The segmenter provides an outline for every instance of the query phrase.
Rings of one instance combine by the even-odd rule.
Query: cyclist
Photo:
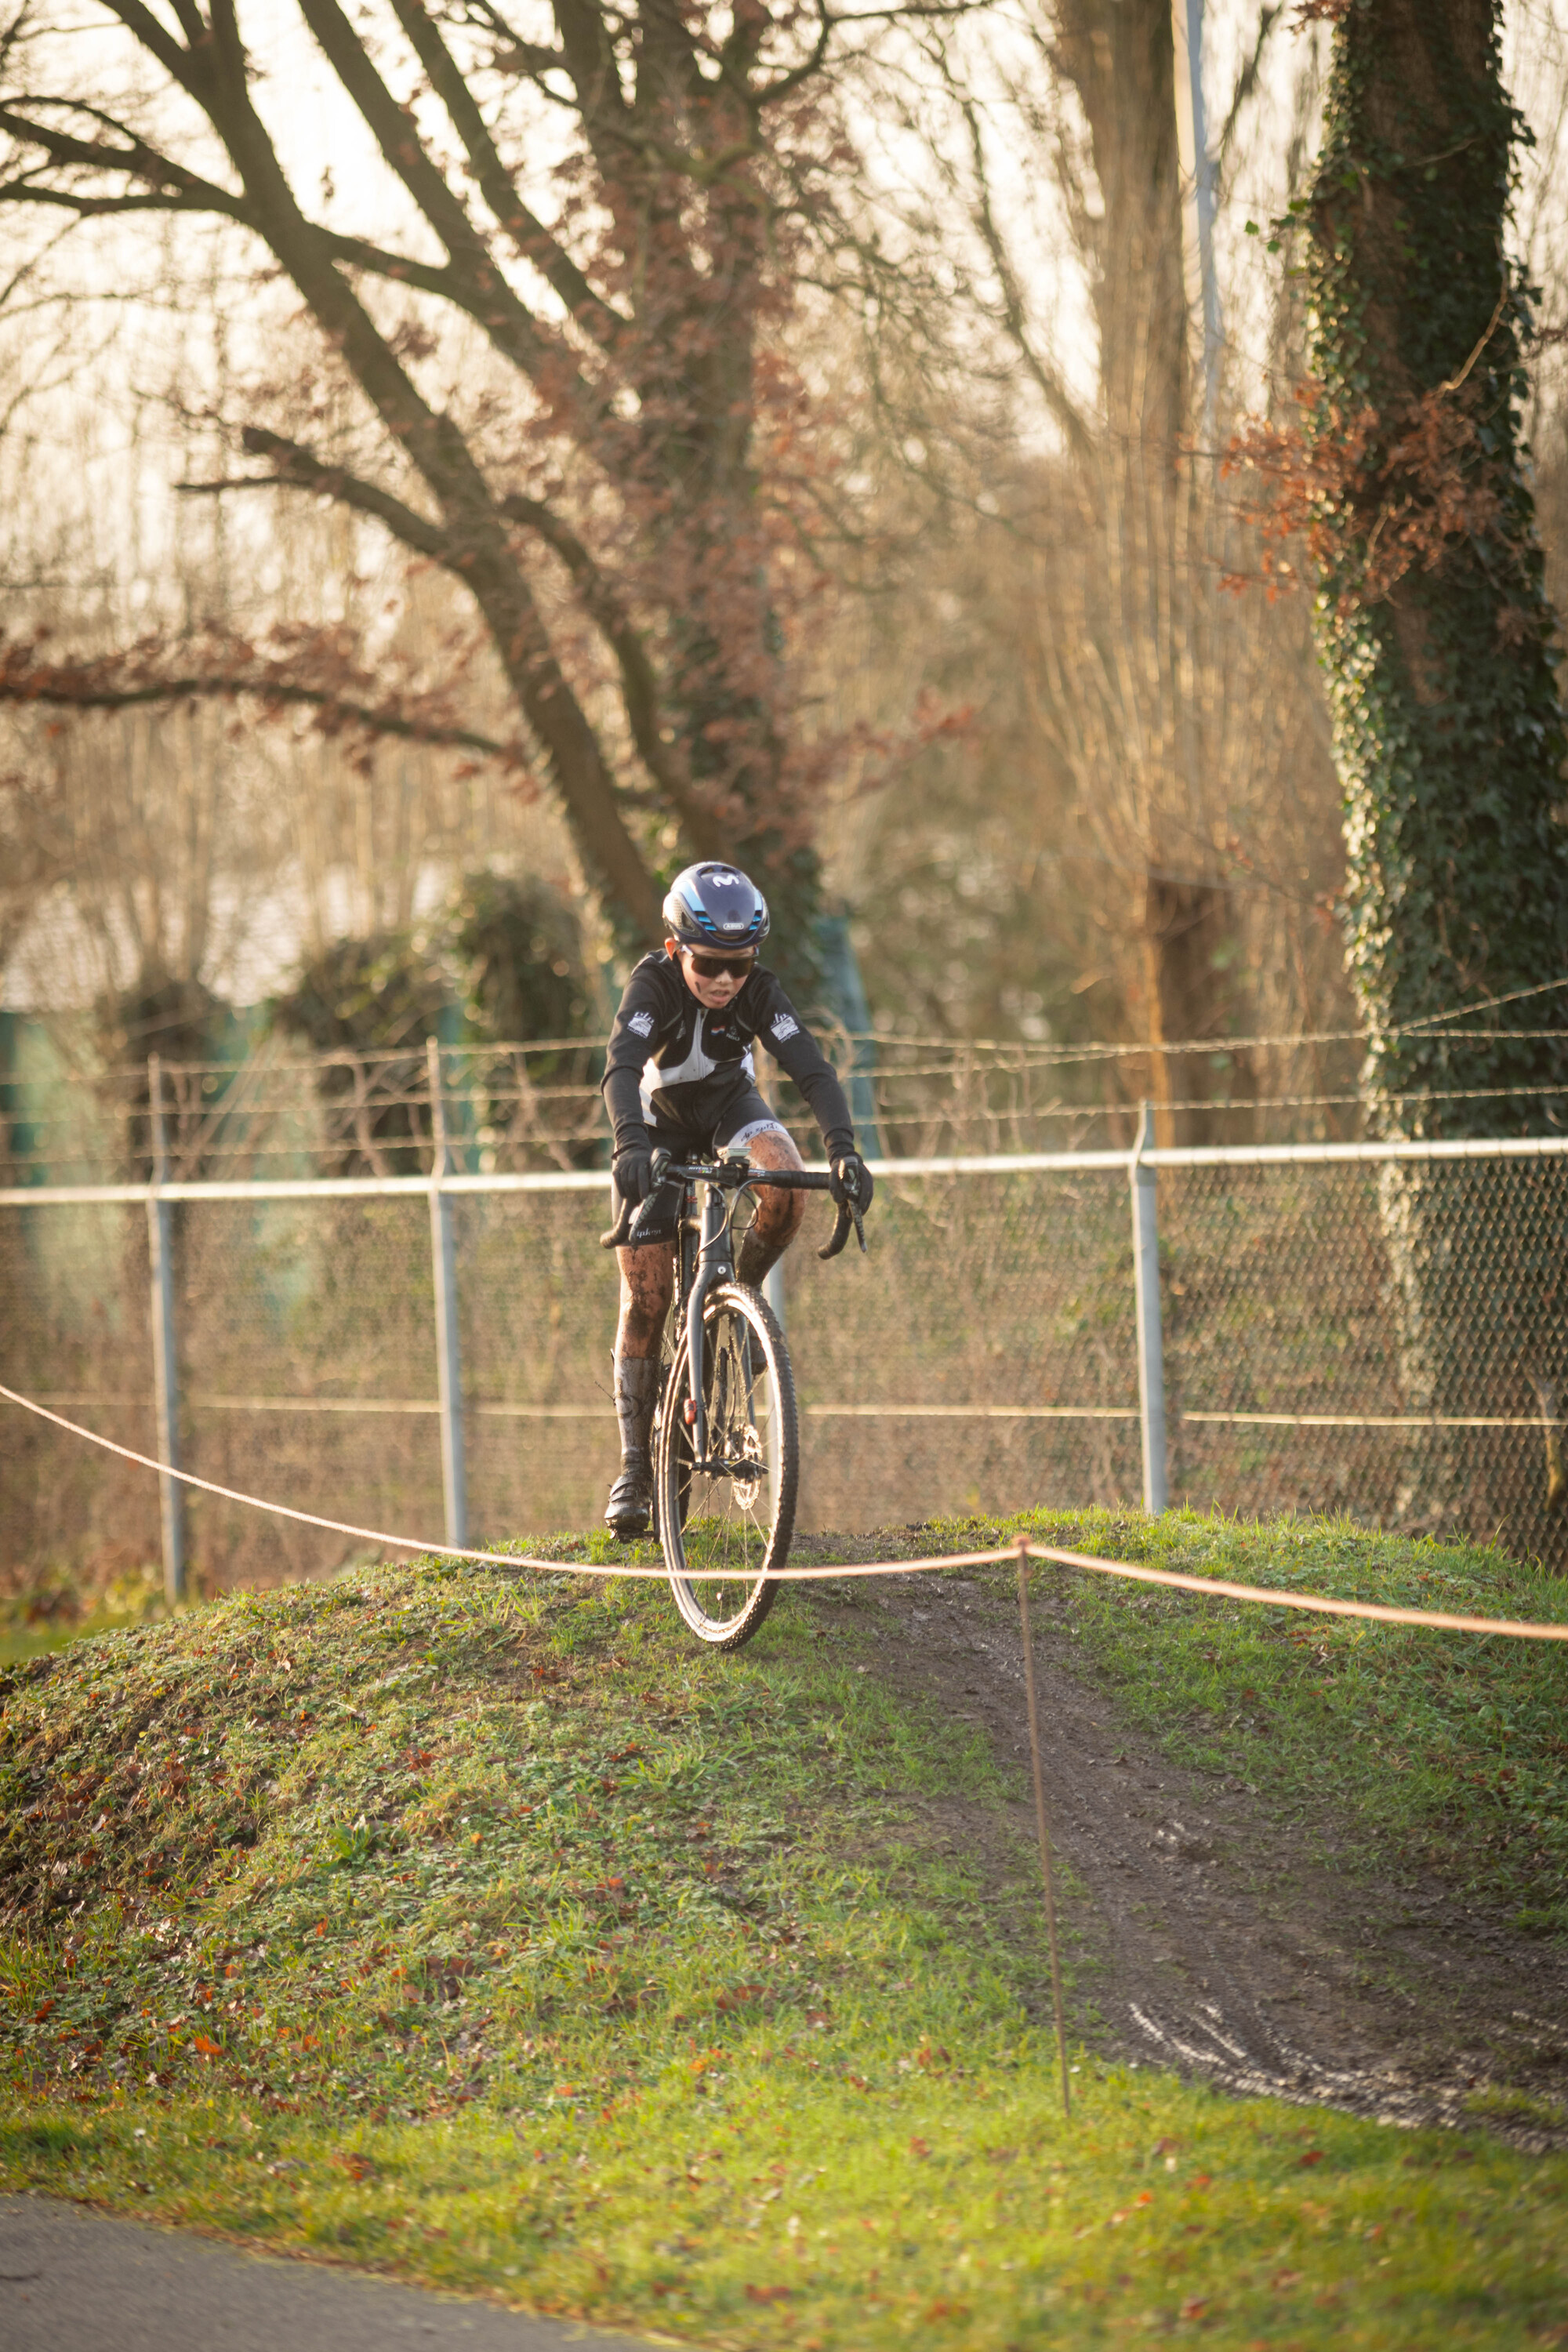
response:
[[[805,1097],[825,1139],[835,1202],[869,1205],[874,1182],[855,1146],[852,1118],[841,1085],[774,975],[756,960],[770,926],[766,901],[746,875],[720,862],[690,865],[677,877],[664,902],[665,945],[641,959],[630,976],[612,1030],[603,1090],[613,1130],[612,1219],[626,1202],[642,1203],[652,1190],[651,1154],[661,1147],[684,1159],[743,1149],[758,1166],[798,1170],[804,1165],[793,1141],[757,1088],[752,1047],[758,1037]],[[641,1535],[649,1525],[652,1483],[649,1438],[659,1381],[659,1342],[674,1286],[678,1186],[653,1208],[637,1246],[619,1248],[620,1309],[613,1369],[623,1465],[609,1496],[605,1522],[619,1538]],[[805,1211],[804,1194],[763,1189],[737,1259],[737,1279],[758,1286],[794,1238]]]

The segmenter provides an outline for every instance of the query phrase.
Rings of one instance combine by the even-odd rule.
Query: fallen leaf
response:
[[[1324,2160],[1324,2152],[1318,2148],[1311,2148],[1303,2153],[1299,2159],[1299,2166],[1303,2168],[1314,2167]]]
[[[927,2158],[931,2152],[929,2143],[921,2137],[911,2137],[909,2143],[910,2153],[920,2158]]]

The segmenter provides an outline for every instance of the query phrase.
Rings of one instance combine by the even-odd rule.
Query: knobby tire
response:
[[[793,1535],[799,1475],[798,1423],[792,1370],[782,1330],[766,1301],[751,1286],[731,1282],[708,1294],[703,1311],[709,1460],[755,1463],[756,1477],[698,1471],[683,1412],[689,1383],[689,1360],[682,1348],[663,1387],[655,1442],[655,1497],[658,1530],[676,1604],[688,1628],[716,1650],[736,1650],[755,1634],[773,1604]]]

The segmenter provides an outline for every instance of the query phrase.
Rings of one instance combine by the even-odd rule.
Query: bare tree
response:
[[[956,289],[939,314],[961,363],[930,324],[902,317],[867,366],[882,407],[887,473],[905,451],[906,512],[930,517],[907,593],[931,617],[902,642],[966,643],[992,742],[952,745],[946,789],[970,795],[973,845],[1005,831],[964,877],[999,905],[1057,1035],[1075,1034],[1085,1016],[1162,1047],[1195,1039],[1203,1052],[1153,1054],[1127,1076],[1161,1103],[1163,1133],[1199,1140],[1213,1131],[1205,1098],[1251,1091],[1268,1061],[1240,1067],[1226,1041],[1241,1032],[1342,1024],[1348,1010],[1325,904],[1342,868],[1327,726],[1303,610],[1227,594],[1226,583],[1258,562],[1211,450],[1197,446],[1171,10],[1154,0],[1063,0],[999,33],[934,28],[922,40],[923,71],[890,93],[909,132],[922,136],[939,195],[910,211],[911,243],[937,252]],[[1220,123],[1218,166],[1233,174],[1279,9],[1264,4],[1254,16]],[[1304,82],[1276,199],[1304,167],[1311,88]],[[905,796],[876,854],[915,866]],[[1310,1064],[1289,1071],[1291,1093],[1334,1091]],[[1288,310],[1274,321],[1278,341],[1295,332]],[[938,792],[927,841],[942,828]]]
[[[216,425],[249,464],[192,486],[224,495],[265,487],[335,502],[463,584],[516,719],[493,751],[540,760],[587,874],[632,935],[658,936],[661,852],[737,855],[758,863],[789,911],[807,914],[816,896],[808,772],[794,742],[784,632],[794,580],[771,450],[800,436],[800,395],[778,346],[805,246],[830,210],[831,184],[848,154],[830,69],[855,36],[855,20],[785,5],[684,11],[650,0],[616,15],[568,0],[522,26],[486,0],[387,0],[352,19],[336,0],[300,0],[313,56],[334,78],[408,224],[405,238],[363,235],[330,188],[310,201],[279,142],[290,93],[255,44],[279,26],[242,23],[238,0],[105,0],[90,13],[119,32],[116,64],[90,87],[47,8],[24,9],[6,33],[0,124],[12,148],[0,197],[42,222],[213,221],[230,226],[292,289],[319,337],[318,374],[353,389],[310,433],[261,370]],[[196,647],[142,646],[132,665],[39,663],[15,646],[0,687],[11,698],[90,698],[244,690],[313,705],[362,728],[452,738],[458,716],[371,694],[340,646],[230,644],[219,630]]]

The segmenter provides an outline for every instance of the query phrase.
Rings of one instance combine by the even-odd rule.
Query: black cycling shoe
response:
[[[630,1448],[624,1456],[621,1472],[612,1487],[605,1516],[606,1524],[615,1536],[625,1540],[646,1534],[650,1525],[652,1496],[652,1465],[647,1452]]]

